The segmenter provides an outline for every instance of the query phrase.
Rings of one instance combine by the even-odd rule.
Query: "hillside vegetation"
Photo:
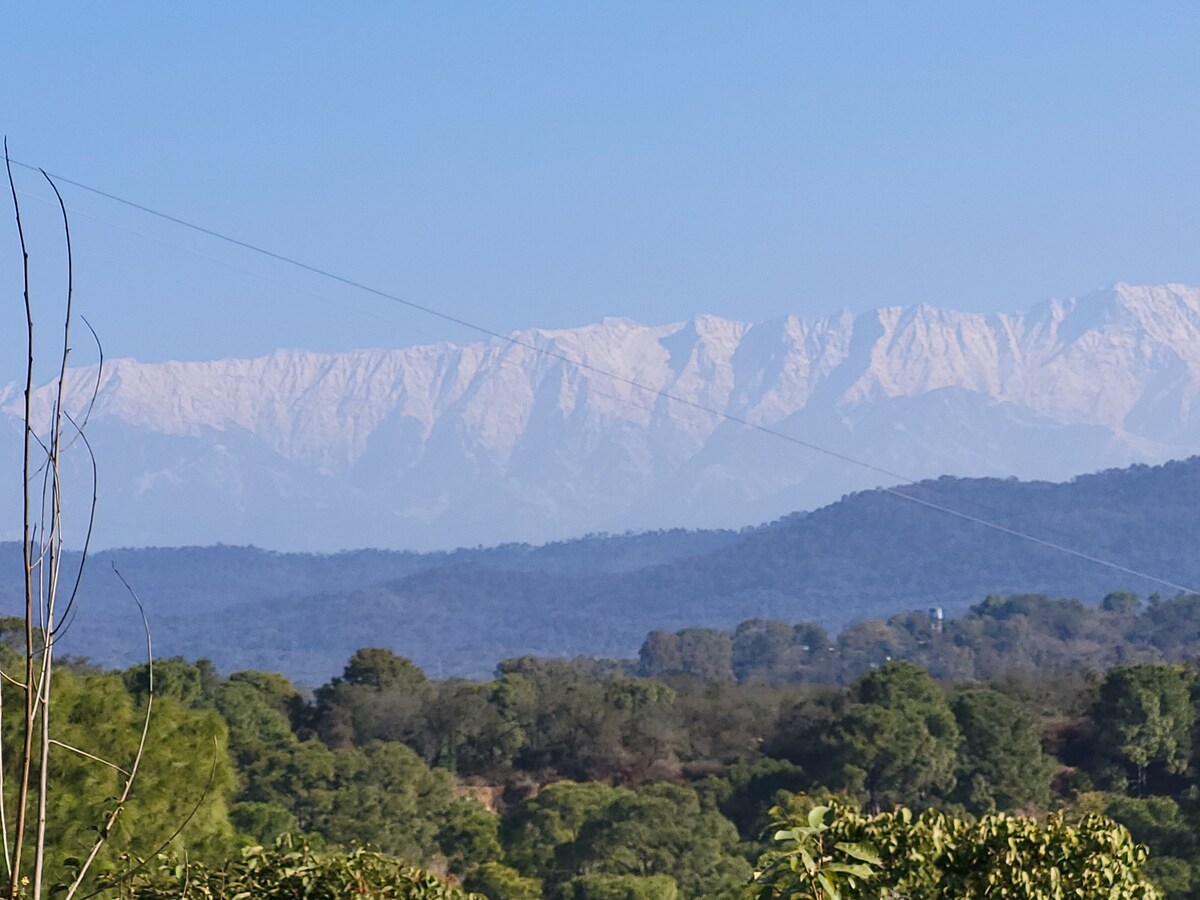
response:
[[[328,679],[357,647],[387,646],[439,676],[487,677],[496,659],[520,655],[634,657],[648,632],[700,627],[732,630],[749,618],[812,622],[831,632],[859,621],[938,606],[956,616],[994,593],[1048,594],[1097,604],[1114,589],[1173,597],[1170,589],[873,490],[850,496],[833,505],[742,532],[666,532],[591,538],[537,547],[517,545],[434,554],[362,551],[330,555],[278,554],[247,548],[224,547],[112,551],[99,555],[88,571],[77,624],[63,646],[104,665],[124,665],[136,660],[136,614],[108,566],[112,562],[137,586],[149,610],[157,644],[167,653],[209,658],[223,671],[250,668],[274,669],[309,685]],[[1200,458],[1158,466],[1114,470],[1060,484],[1006,480],[944,478],[903,488],[905,493],[1186,585],[1200,585],[1200,560],[1193,537],[1200,533]],[[0,599],[11,612],[18,596],[20,572],[16,546],[0,546]],[[1120,640],[1140,647],[1136,630]]]
[[[1200,898],[1200,808],[1198,804],[1200,677],[1190,664],[1136,663],[1091,670],[1085,658],[1046,659],[1044,668],[991,677],[936,679],[913,663],[891,660],[843,684],[768,683],[743,670],[740,684],[723,672],[641,676],[614,662],[526,657],[502,661],[486,683],[433,678],[387,649],[362,648],[347,659],[340,674],[306,696],[281,674],[248,670],[221,677],[208,661],[161,660],[156,664],[153,726],[142,778],[95,872],[97,890],[139,898],[295,897],[305,883],[315,897],[335,897],[355,884],[369,897],[455,897],[465,888],[499,900],[734,898],[773,854],[771,821],[804,823],[823,799],[840,809],[832,833],[873,844],[879,885],[926,885],[914,897],[941,897],[934,887],[960,883],[967,896],[1030,896],[1011,875],[1016,852],[1041,884],[1123,884],[1114,897],[1155,897],[1139,869],[1169,898]],[[149,683],[145,665],[110,672],[79,664],[60,674],[56,702],[63,735],[120,760],[133,746]],[[65,877],[118,774],[65,751],[55,761],[50,870]],[[996,597],[976,613],[1031,630],[1059,627],[1077,634],[1136,615],[1136,598],[1116,593],[1099,613],[1068,601]],[[1063,853],[1057,874],[1037,868],[1042,845]],[[20,629],[0,622],[0,652],[11,657]],[[930,841],[940,849],[918,864],[901,849]],[[8,766],[17,730],[3,734]],[[969,630],[958,641],[984,640]]]

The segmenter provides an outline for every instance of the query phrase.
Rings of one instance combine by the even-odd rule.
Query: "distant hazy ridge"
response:
[[[249,548],[225,547],[113,551],[94,558],[65,649],[110,666],[139,660],[140,621],[110,562],[135,585],[149,612],[157,653],[212,658],[224,671],[260,667],[315,684],[338,672],[354,649],[382,645],[410,657],[432,674],[488,675],[499,659],[523,654],[633,657],[649,630],[705,626],[727,629],[751,617],[815,621],[832,630],[859,619],[940,605],[953,616],[992,593],[1039,592],[1094,601],[1117,589],[1172,596],[1167,588],[983,528],[881,492],[871,491],[746,532],[669,532],[582,540],[536,548],[518,545],[445,554],[363,551],[329,556],[270,553]],[[1199,457],[1187,461],[1104,473],[1063,484],[945,478],[905,488],[917,496],[1190,586],[1199,586],[1200,462]],[[15,610],[21,574],[18,544],[0,545],[0,607]],[[1179,639],[1198,646],[1200,621],[1182,624]]]

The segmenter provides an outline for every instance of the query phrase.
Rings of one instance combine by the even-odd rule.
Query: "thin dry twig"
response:
[[[10,684],[20,691],[24,700],[21,746],[15,786],[5,784],[5,765],[0,744],[0,842],[3,846],[9,900],[16,900],[32,881],[32,898],[42,900],[49,803],[50,747],[58,747],[116,770],[125,777],[121,792],[98,830],[99,835],[63,896],[68,900],[75,896],[127,803],[146,751],[154,698],[153,647],[147,616],[140,598],[119,571],[113,570],[137,605],[145,634],[150,686],[141,731],[132,761],[126,768],[51,736],[51,722],[55,645],[75,621],[84,568],[88,565],[98,500],[98,463],[85,429],[96,406],[104,371],[104,350],[94,328],[81,316],[97,347],[99,359],[90,395],[78,421],[66,408],[74,297],[73,249],[67,208],[54,178],[39,169],[56,196],[61,215],[67,260],[66,299],[53,400],[41,425],[35,426],[33,398],[36,349],[28,245],[6,139],[3,150],[22,256],[23,290],[27,337],[22,468],[24,595],[24,681],[0,670],[0,728],[4,715],[3,687]],[[92,484],[86,531],[69,594],[62,594],[64,567],[62,459],[77,441],[85,446],[90,464]],[[215,779],[217,763],[214,755],[213,771],[200,801],[168,841],[174,840],[195,814]],[[27,860],[31,810],[36,804],[36,827],[32,860]],[[5,797],[16,798],[12,823]],[[33,772],[35,752],[38,758],[35,786]],[[32,879],[21,870],[32,867]]]
[[[65,405],[67,365],[71,358],[71,323],[74,300],[74,260],[71,244],[71,222],[58,187],[43,170],[42,174],[58,199],[67,254],[67,282],[65,310],[62,316],[62,347],[59,357],[59,370],[49,428],[49,452],[46,473],[43,477],[41,518],[44,550],[48,550],[48,565],[38,565],[38,612],[41,618],[41,675],[37,685],[36,707],[41,728],[40,756],[37,775],[37,829],[34,845],[34,900],[41,900],[43,875],[46,868],[46,830],[49,801],[50,737],[50,695],[54,682],[54,616],[62,569],[62,423],[66,414]],[[47,513],[50,521],[49,534],[45,534]],[[47,482],[49,482],[49,507],[47,511]]]
[[[63,551],[61,459],[63,422],[66,415],[64,405],[74,299],[74,281],[73,258],[69,218],[62,196],[52,179],[42,169],[42,174],[54,192],[60,209],[65,239],[67,266],[66,300],[62,328],[62,340],[55,400],[50,425],[50,454],[48,470],[51,483],[50,497],[49,572],[39,566],[39,583],[45,586],[40,605],[42,620],[41,676],[38,688],[37,705],[40,709],[41,735],[37,798],[37,816],[32,887],[34,900],[40,900],[45,866],[46,836],[49,790],[48,780],[51,739],[50,727],[54,648],[52,639],[55,626],[54,616],[60,581]],[[43,488],[43,525],[46,510]]]
[[[81,425],[75,423],[69,414],[65,414],[69,422],[76,430],[77,436],[82,440],[90,461],[92,490],[90,500],[88,521],[81,555],[73,585],[59,623],[51,628],[48,637],[52,644],[69,629],[70,622],[74,620],[72,615],[86,563],[88,559],[98,503],[98,469],[94,451]]]
[[[50,739],[49,743],[75,753],[81,756],[100,763],[119,772],[128,776],[129,771],[111,762],[67,743],[54,739]]]
[[[104,366],[105,358],[101,342],[96,332],[86,317],[80,314],[80,319],[89,330],[97,347],[98,357],[96,380],[91,392],[88,403],[80,422],[76,427],[79,432],[86,428],[98,397]],[[64,452],[71,448],[77,438],[73,437],[64,450]]]
[[[74,284],[73,253],[69,220],[65,203],[57,185],[44,169],[39,169],[54,193],[62,216],[67,262],[67,298],[63,329],[63,344],[55,409],[56,413],[53,439],[55,475],[58,483],[58,466],[61,460],[61,422],[64,417],[75,430],[75,438],[82,439],[88,451],[91,464],[92,488],[87,527],[75,578],[63,615],[69,613],[77,595],[89,552],[98,500],[98,479],[95,455],[81,425],[77,424],[64,407],[64,391],[70,347],[70,329],[73,318],[73,288]],[[84,415],[85,425],[98,394],[103,363],[103,351],[101,343],[93,328],[84,320],[100,352],[97,380]],[[53,641],[57,628],[52,621],[45,636],[48,648]],[[61,534],[58,546],[61,555]],[[54,574],[57,582],[57,569]],[[61,556],[58,561],[61,566]]]
[[[32,435],[31,406],[34,366],[34,323],[30,291],[29,257],[6,137],[4,147],[6,168],[13,203],[22,258],[23,296],[26,316],[27,352],[24,403],[23,478],[23,552],[25,603],[25,676],[22,742],[16,798],[16,817],[11,860],[8,855],[8,841],[5,840],[6,863],[9,874],[9,900],[17,900],[21,885],[20,874],[29,796],[33,747],[35,708],[34,704],[33,575],[31,522],[30,471],[32,463]]]

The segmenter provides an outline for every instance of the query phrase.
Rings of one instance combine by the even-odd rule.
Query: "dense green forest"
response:
[[[340,849],[361,868],[419,881],[425,875],[387,860],[395,857],[452,879],[426,888],[452,892],[453,882],[495,898],[740,897],[770,842],[771,813],[802,815],[823,797],[883,819],[844,820],[867,834],[898,806],[957,817],[946,829],[993,828],[989,814],[1007,812],[1079,823],[1098,813],[1117,820],[1152,851],[1144,870],[1168,897],[1200,897],[1200,747],[1196,734],[1200,674],[1186,659],[1200,620],[1195,596],[1148,602],[1118,591],[1097,607],[1036,596],[991,597],[962,618],[941,622],[917,614],[850,628],[832,640],[816,625],[752,621],[729,633],[695,629],[649,635],[638,661],[520,657],[501,661],[489,681],[432,678],[389,649],[361,648],[345,662],[342,673],[308,694],[280,674],[252,670],[223,675],[208,661],[158,660],[151,739],[137,787],[96,873],[140,897],[167,896],[182,859],[199,885],[207,872],[236,880],[246,869],[286,873]],[[146,665],[111,672],[76,658],[58,675],[54,714],[62,741],[106,758],[124,758],[134,744],[149,685]],[[52,861],[60,878],[114,791],[119,774],[66,750],[53,756]],[[20,630],[8,621],[0,637],[9,655]],[[122,882],[120,873],[144,858],[148,863]],[[16,736],[5,722],[6,761]],[[280,834],[291,843],[271,851]]]
[[[846,626],[835,638],[816,622],[789,623],[758,619],[742,621],[732,632],[692,628],[673,633],[651,632],[641,647],[639,662],[625,665],[627,672],[651,677],[689,675],[709,681],[848,683],[867,671],[893,660],[914,661],[939,680],[994,679],[1017,673],[1046,674],[1064,671],[1093,671],[1135,662],[1180,662],[1193,659],[1200,644],[1200,595],[1180,594],[1165,600],[1153,593],[1145,604],[1132,592],[1120,591],[1107,594],[1098,606],[1035,594],[989,596],[959,617],[943,618],[939,608],[898,614],[885,621],[870,619]]]
[[[121,667],[137,660],[137,613],[109,568],[114,564],[139,588],[164,653],[211,659],[224,671],[252,668],[283,672],[301,684],[318,685],[337,673],[348,656],[360,646],[387,646],[435,676],[487,677],[495,660],[519,655],[632,657],[648,632],[700,627],[731,630],[747,618],[813,622],[830,631],[906,609],[942,608],[956,616],[991,593],[1052,594],[1097,603],[1112,590],[1173,594],[1170,589],[873,490],[848,497],[828,507],[736,533],[672,531],[622,536],[597,536],[538,547],[515,545],[431,554],[356,551],[330,555],[286,554],[236,547],[116,550],[97,555],[85,578],[77,626],[62,646],[109,667]],[[903,492],[1185,585],[1200,585],[1200,561],[1192,537],[1200,532],[1200,457],[1157,467],[1140,466],[1087,476],[1062,484],[993,479],[944,478],[903,487]],[[17,611],[21,574],[18,545],[0,545],[0,610]]]

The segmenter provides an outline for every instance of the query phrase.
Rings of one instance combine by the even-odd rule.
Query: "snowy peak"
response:
[[[909,308],[890,307],[859,318],[855,325],[873,338],[865,372],[843,399],[860,403],[875,397],[909,396],[947,387],[958,387],[994,395],[999,387],[999,357],[996,335],[983,315],[918,306]]]
[[[738,421],[770,427],[841,454],[919,477],[944,474],[1064,477],[1090,469],[1200,453],[1200,288],[1119,284],[1084,297],[1046,302],[1024,313],[987,315],[919,305],[807,320],[791,316],[754,324],[708,315],[656,327],[617,317],[572,329],[535,329],[484,342],[331,353],[281,350],[260,358],[147,364],[125,359],[68,373],[67,408],[79,413],[97,392],[92,421],[118,509],[111,514],[109,543],[195,543],[244,540],[270,546],[321,549],[355,545],[418,546],[557,537],[588,530],[675,525],[736,525],[825,502],[878,477],[749,430]],[[0,411],[19,417],[21,391],[0,386]],[[50,384],[34,392],[35,415],[45,420],[55,396]],[[192,513],[181,523],[179,503]]]

